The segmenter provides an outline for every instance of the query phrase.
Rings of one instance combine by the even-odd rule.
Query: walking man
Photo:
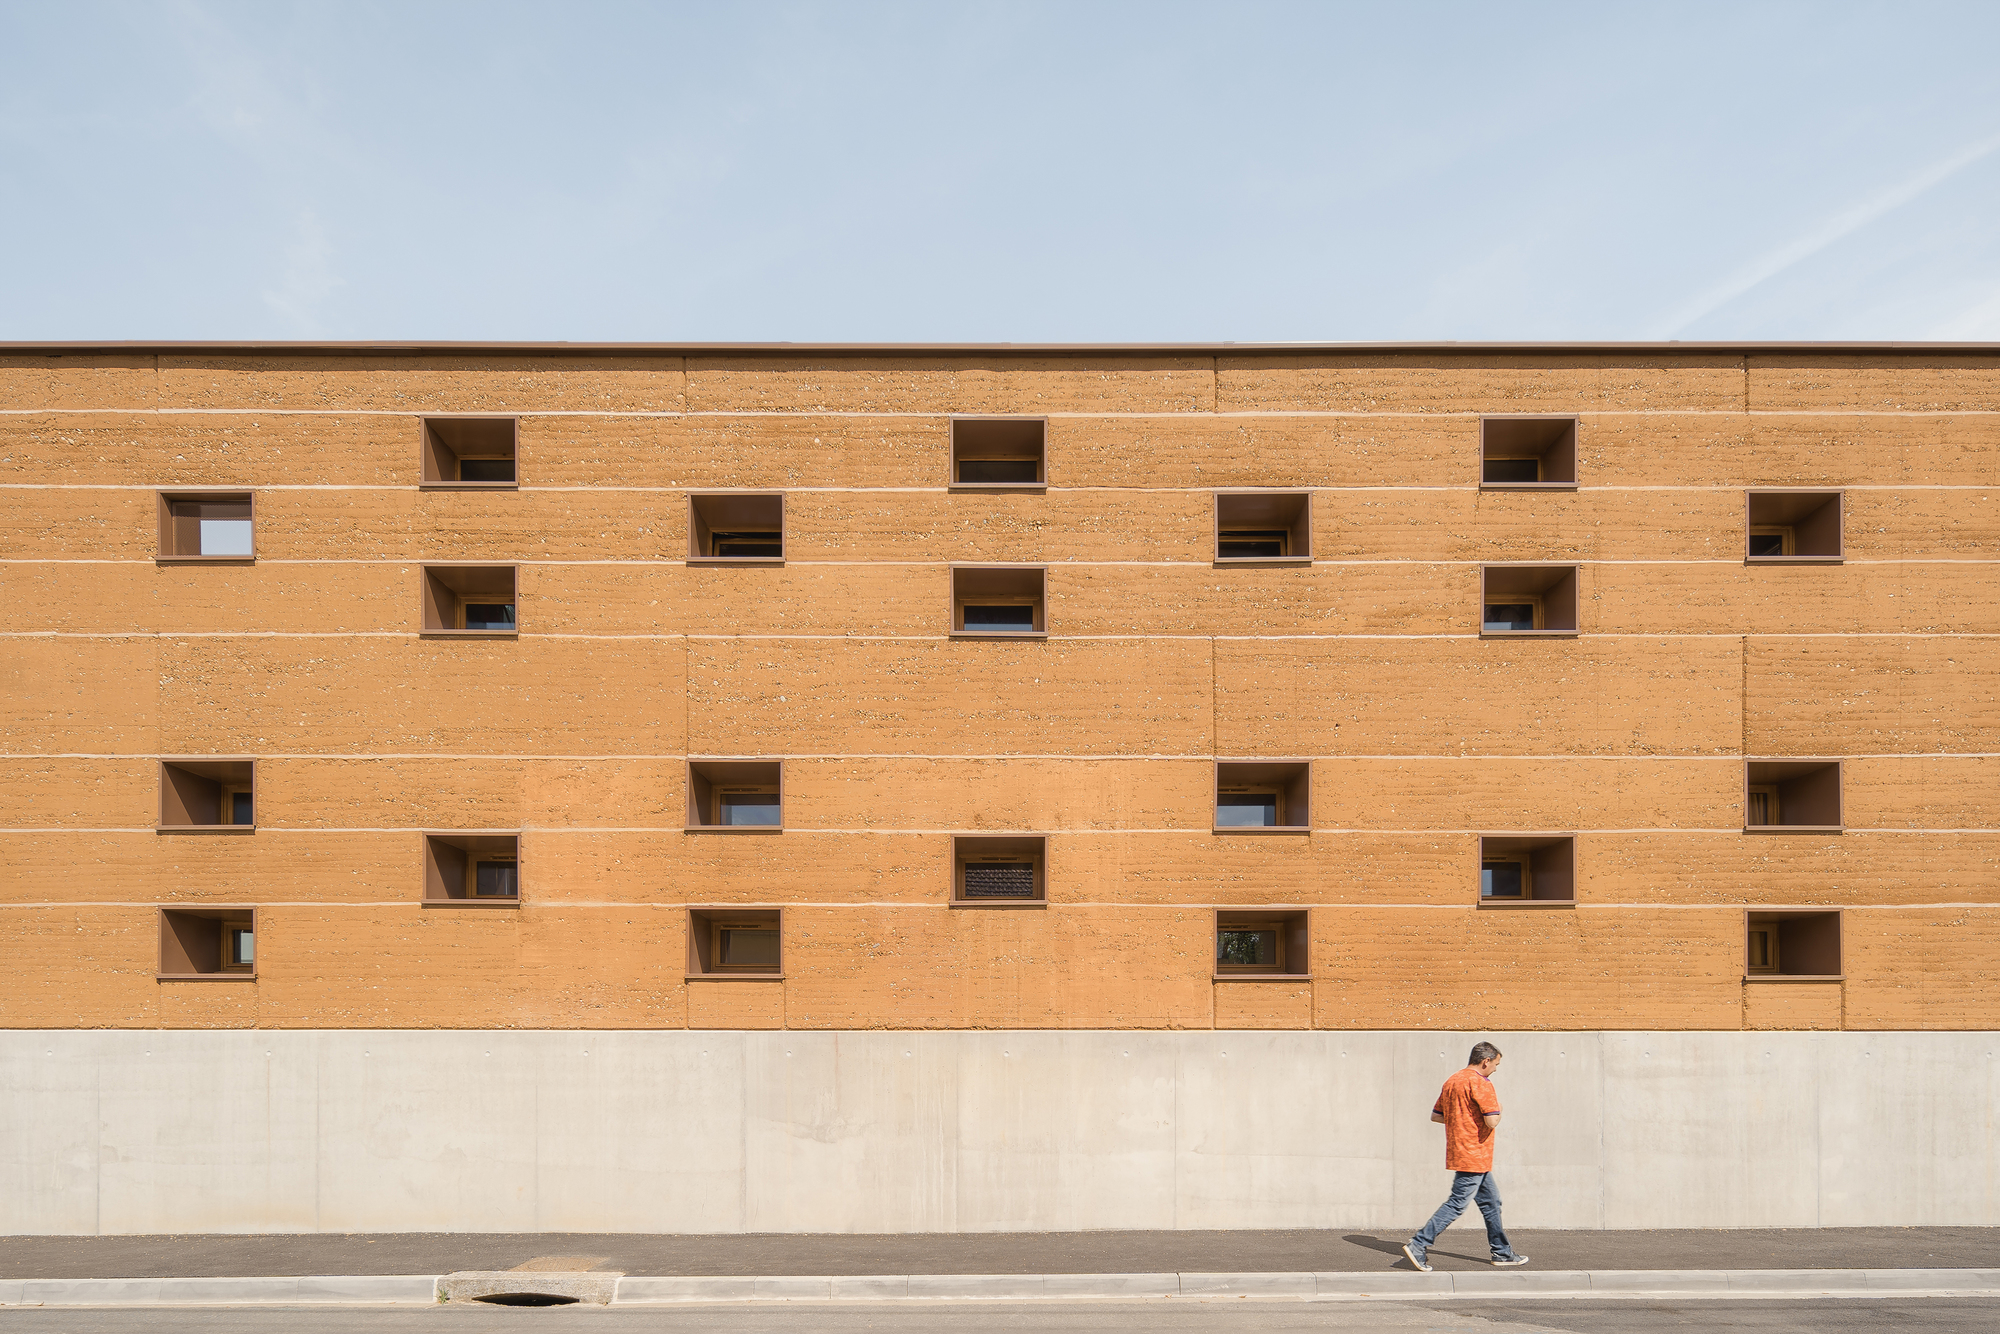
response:
[[[1485,1221],[1493,1265],[1507,1267],[1526,1265],[1530,1258],[1514,1253],[1502,1227],[1501,1201],[1492,1172],[1494,1142],[1501,1117],[1501,1104],[1490,1078],[1503,1056],[1492,1043],[1481,1041],[1471,1049],[1468,1066],[1446,1079],[1430,1119],[1446,1126],[1446,1166],[1456,1174],[1450,1195],[1425,1226],[1402,1247],[1405,1255],[1420,1272],[1433,1269],[1425,1256],[1440,1234],[1476,1199]]]

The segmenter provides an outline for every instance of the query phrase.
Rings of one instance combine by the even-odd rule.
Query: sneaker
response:
[[[1496,1267],[1517,1267],[1527,1265],[1530,1261],[1528,1256],[1516,1254],[1504,1257],[1494,1256],[1491,1261],[1492,1265]]]
[[[1402,1248],[1404,1254],[1416,1270],[1423,1272],[1431,1272],[1433,1267],[1426,1261],[1423,1254],[1415,1249],[1411,1243],[1405,1243]]]

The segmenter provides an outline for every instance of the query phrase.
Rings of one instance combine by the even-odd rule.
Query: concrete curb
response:
[[[1682,1298],[1960,1296],[2000,1296],[2000,1268],[1986,1269],[1896,1269],[1580,1271],[1533,1270],[1408,1272],[1148,1273],[1100,1274],[627,1277],[599,1274],[617,1305],[784,1301],[807,1302],[938,1300],[982,1301],[1246,1297],[1303,1300],[1397,1301],[1461,1297],[1486,1299],[1668,1297]],[[0,1307],[57,1306],[290,1305],[436,1304],[445,1275],[424,1276],[351,1276],[0,1280]],[[533,1272],[509,1271],[504,1286],[509,1291],[543,1291]]]

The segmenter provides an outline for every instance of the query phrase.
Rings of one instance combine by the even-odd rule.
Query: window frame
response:
[[[1845,983],[1845,913],[1841,907],[1816,906],[1763,905],[1745,905],[1743,912],[1742,980],[1746,984]],[[1830,923],[1834,971],[1814,973],[1784,971],[1786,954],[1796,959],[1800,953],[1811,950],[1816,942],[1809,940],[1796,941],[1789,947],[1782,943],[1785,923],[1802,921]],[[1750,932],[1761,927],[1773,929],[1774,969],[1752,971],[1750,967]]]
[[[161,756],[157,762],[159,797],[155,831],[160,834],[222,834],[247,835],[256,833],[260,802],[256,789],[257,759],[252,756]],[[177,808],[173,799],[178,789],[169,774],[170,769],[180,771],[192,779],[216,784],[218,823],[209,824],[173,823],[170,818]],[[247,792],[251,796],[252,823],[245,825],[230,823],[222,818],[231,814],[231,793]],[[199,772],[203,768],[232,768],[247,767],[247,781],[234,776],[223,777]],[[186,811],[185,800],[181,800],[179,810]]]
[[[247,967],[223,967],[226,950],[226,933],[231,926],[247,923],[255,942],[259,936],[258,909],[255,905],[161,905],[155,908],[157,939],[155,982],[197,981],[202,982],[256,982],[263,952],[260,942],[254,946],[253,962]],[[175,920],[212,923],[215,929],[215,969],[201,970],[184,949],[181,933],[175,929]],[[173,962],[187,962],[187,970],[169,970]]]
[[[1577,887],[1581,883],[1583,868],[1580,841],[1574,831],[1546,830],[1486,831],[1474,836],[1471,893],[1474,907],[1481,910],[1505,910],[1574,909],[1577,905]],[[1483,871],[1488,862],[1514,861],[1522,864],[1522,895],[1486,897],[1483,893]],[[1567,879],[1568,897],[1556,897]]]
[[[517,909],[525,903],[528,889],[523,831],[516,829],[508,830],[428,829],[419,831],[422,856],[420,903],[424,908]],[[510,897],[476,894],[477,866],[482,862],[507,861],[510,856],[515,866],[516,895]],[[439,857],[439,847],[451,848],[457,855],[456,859]],[[450,894],[450,886],[455,878],[461,890],[457,895]],[[445,863],[454,860],[462,862],[454,868]]]
[[[697,567],[771,567],[784,565],[789,554],[786,494],[784,490],[753,489],[737,491],[692,491],[688,493],[686,517],[688,540],[687,565]],[[763,527],[767,519],[747,518],[742,521],[755,527],[724,527],[719,531],[776,531],[781,554],[775,557],[713,556],[713,534],[719,529],[710,513],[740,506],[759,508],[758,502],[775,502],[776,530]]]
[[[1043,494],[1047,491],[1049,474],[1049,418],[1045,415],[1005,414],[950,414],[947,426],[947,491],[957,493],[1004,493]],[[1040,437],[1036,482],[960,482],[958,478],[960,461],[1019,459],[1024,455],[966,454],[961,453],[961,426],[977,426],[985,423],[1038,424]],[[971,448],[992,448],[974,444]]]
[[[1298,984],[1312,982],[1312,908],[1280,905],[1248,906],[1216,906],[1212,907],[1209,955],[1212,983],[1241,982]],[[1223,965],[1220,961],[1220,937],[1227,930],[1261,930],[1274,929],[1279,933],[1278,963],[1271,969],[1240,965]]]
[[[419,638],[517,640],[522,632],[523,604],[519,562],[420,562],[418,571],[419,593]],[[451,584],[444,576],[467,572],[491,572],[507,570],[511,584],[511,604],[515,611],[514,629],[510,630],[464,628],[464,606],[476,597],[497,600],[498,595],[486,593],[469,594]],[[452,625],[431,625],[432,619],[444,619],[444,615],[437,607],[440,588],[450,592]]]
[[[1035,641],[1048,639],[1048,566],[1044,564],[954,563],[949,564],[948,638],[963,640]],[[964,629],[964,609],[968,605],[1025,605],[1033,607],[1033,630]],[[960,588],[967,574],[978,576],[1009,575],[1034,576],[1039,592],[963,593]]]
[[[519,415],[500,413],[429,413],[418,415],[418,446],[419,452],[418,489],[422,491],[514,491],[520,489],[523,472],[523,455]],[[507,422],[511,438],[511,455],[477,453],[463,454],[446,442],[436,430],[436,425],[468,422],[492,423]],[[511,457],[514,463],[514,479],[510,481],[464,481],[431,476],[439,469],[435,450],[437,446],[449,451],[455,466],[466,459]]]
[[[1033,833],[980,833],[953,834],[951,848],[951,878],[948,899],[949,907],[980,909],[1042,909],[1048,906],[1049,863],[1048,858],[1049,835]],[[1025,859],[1031,860],[1034,868],[1034,896],[1030,898],[967,898],[964,891],[966,866],[979,862],[1017,862]]]
[[[690,756],[684,766],[684,832],[691,834],[770,835],[784,833],[786,820],[785,760],[781,757],[722,757]],[[719,823],[721,791],[721,787],[764,787],[778,795],[776,824],[727,825]]]
[[[1481,564],[1476,623],[1478,637],[1485,639],[1571,639],[1581,637],[1581,611],[1584,603],[1581,562],[1520,562]],[[1535,608],[1535,630],[1487,630],[1485,608],[1508,603],[1531,603]],[[1548,622],[1557,616],[1550,599],[1566,605],[1571,625],[1550,628]],[[1518,590],[1505,587],[1510,584],[1527,586]],[[1495,591],[1496,581],[1503,586]]]
[[[1743,560],[1745,567],[1783,565],[1835,565],[1845,563],[1845,488],[1807,487],[1747,488],[1744,507]],[[1804,522],[1815,518],[1831,507],[1832,513],[1833,553],[1800,554],[1799,529]],[[1748,553],[1750,536],[1779,531],[1784,537],[1785,553],[1774,556],[1755,556]],[[1756,515],[1760,507],[1795,511],[1779,522],[1772,522],[1768,514],[1761,522]],[[1807,501],[1819,502],[1804,508]]]
[[[1216,568],[1309,567],[1313,562],[1313,489],[1295,488],[1223,488],[1212,492],[1211,564]],[[1281,526],[1287,534],[1287,554],[1275,557],[1223,557],[1220,546],[1228,533],[1275,531]]]
[[[254,489],[240,488],[170,488],[156,492],[158,523],[158,543],[154,560],[156,565],[254,565],[258,558],[258,532],[257,493]],[[175,538],[173,506],[178,503],[243,503],[250,507],[251,552],[246,555],[209,555],[181,553]]]
[[[684,918],[685,944],[684,982],[738,982],[785,981],[788,958],[784,906],[758,904],[688,905]],[[721,966],[715,963],[721,929],[776,929],[778,938],[778,963],[774,966]]]
[[[1745,757],[1743,762],[1743,833],[1747,835],[1796,834],[1819,835],[1844,833],[1845,799],[1844,759],[1829,757]],[[1801,802],[1814,799],[1810,793],[1783,796],[1783,786],[1828,772],[1832,774],[1833,798],[1837,820],[1833,823],[1784,823],[1785,810],[1790,809],[1796,812]],[[1780,823],[1759,825],[1750,823],[1754,794],[1761,790],[1770,791],[1772,812]],[[1772,773],[1779,766],[1794,772]]]
[[[1478,431],[1479,454],[1478,487],[1480,491],[1572,492],[1579,489],[1581,473],[1581,418],[1579,414],[1511,413],[1481,414]],[[1567,458],[1569,479],[1541,480],[1533,482],[1488,482],[1485,476],[1485,465],[1488,460],[1535,458],[1539,478],[1551,470],[1547,462],[1553,453]],[[1489,436],[1508,434],[1507,426],[1513,423],[1541,423],[1568,429],[1555,431],[1555,437],[1538,452],[1528,452],[1528,444],[1489,441]],[[1510,452],[1495,453],[1494,448]]]

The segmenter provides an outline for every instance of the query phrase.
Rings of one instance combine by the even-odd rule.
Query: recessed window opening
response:
[[[1772,980],[1793,978],[1828,979],[1842,976],[1842,913],[1838,910],[1794,909],[1750,910],[1746,914],[1745,972],[1749,980]]]
[[[423,420],[422,485],[437,489],[511,488],[517,486],[517,420],[511,417],[469,418],[430,418]]]
[[[689,495],[689,561],[696,563],[780,563],[784,558],[784,497],[782,493],[713,493]]]
[[[782,975],[782,909],[769,908],[710,907],[689,909],[687,974],[690,979],[775,978]]]
[[[245,907],[159,910],[159,945],[156,975],[163,979],[216,978],[254,978],[256,966],[256,909]]]
[[[254,559],[254,493],[229,493],[177,494],[163,493],[160,497],[160,560],[248,561]]]
[[[508,906],[519,905],[522,889],[519,835],[514,833],[474,833],[434,832],[424,835],[424,902],[428,904]]]
[[[1486,835],[1480,839],[1479,903],[1488,907],[1513,904],[1567,905],[1575,902],[1575,842],[1573,834],[1534,834]]]
[[[163,760],[160,767],[161,792],[158,828],[163,832],[252,832],[255,824],[254,776],[255,761],[247,759],[195,759]]]
[[[688,829],[730,832],[756,831],[777,832],[782,826],[782,762],[774,760],[698,760],[689,762],[687,781],[687,825]]]
[[[1525,489],[1574,489],[1577,483],[1577,419],[1573,417],[1502,417],[1481,418],[1482,467],[1481,484],[1484,488]]]
[[[1835,491],[1779,492],[1755,491],[1746,494],[1746,563],[1836,563],[1844,558],[1843,525],[1844,492]]]
[[[971,488],[1037,488],[1046,482],[1046,418],[955,417],[951,422],[951,486]]]
[[[1214,827],[1217,832],[1304,832],[1309,828],[1310,762],[1302,760],[1240,760],[1216,762]]]
[[[1745,832],[1774,832],[1795,831],[1834,832],[1842,828],[1841,761],[1812,758],[1808,760],[1755,760],[1746,762],[1745,793]]]
[[[953,592],[951,634],[978,637],[1039,636],[1046,632],[1045,568],[1039,567],[982,567],[958,566],[951,569]]]
[[[1310,492],[1246,492],[1224,491],[1215,494],[1216,563],[1283,563],[1306,564],[1311,561]]]
[[[1483,566],[1481,633],[1488,635],[1536,635],[1570,636],[1577,633],[1578,569],[1575,565],[1537,566],[1509,566]]]
[[[481,566],[433,566],[424,567],[422,589],[422,631],[431,635],[476,634],[492,636],[517,634],[517,568],[511,565]]]
[[[1276,980],[1295,980],[1308,975],[1309,913],[1301,909],[1257,909],[1217,909],[1215,917],[1215,949],[1214,974],[1217,980],[1268,978]]]
[[[952,901],[960,904],[1027,905],[1046,902],[1046,840],[1044,836],[1007,835],[1003,836],[957,836],[954,840],[954,877]]]

